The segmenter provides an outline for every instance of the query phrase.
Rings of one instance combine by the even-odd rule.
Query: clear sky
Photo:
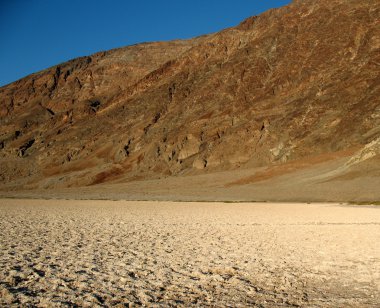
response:
[[[234,26],[247,17],[258,14],[271,8],[288,4],[291,0],[133,0],[0,0],[0,87],[25,76],[76,57],[88,55],[96,52],[133,44],[141,42],[191,38],[200,35],[215,32],[228,27]]]

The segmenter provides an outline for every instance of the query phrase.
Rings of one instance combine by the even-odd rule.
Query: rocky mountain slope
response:
[[[249,18],[234,28],[189,40],[179,41],[146,43],[108,51],[73,60],[32,75],[0,88],[0,180],[2,190],[17,189],[77,187],[98,184],[215,173],[220,171],[253,170],[251,174],[225,186],[247,185],[332,160],[345,159],[342,163],[325,173],[325,177],[359,177],[370,174],[377,180],[380,176],[380,2],[373,0],[298,0],[287,6],[265,12],[259,16]]]

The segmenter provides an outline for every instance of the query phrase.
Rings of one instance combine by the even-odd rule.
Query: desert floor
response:
[[[0,199],[0,305],[51,307],[56,306],[109,306],[113,305],[180,306],[334,307],[378,307],[380,303],[380,207],[345,206],[336,204],[254,203],[200,203],[104,201],[35,200]]]

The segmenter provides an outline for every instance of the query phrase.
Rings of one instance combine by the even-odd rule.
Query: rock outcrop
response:
[[[249,18],[236,27],[193,39],[181,41],[146,43],[108,51],[73,60],[31,75],[0,89],[0,179],[3,188],[47,188],[92,185],[112,181],[126,181],[186,174],[197,174],[238,168],[267,166],[284,163],[315,155],[345,150],[370,144],[380,136],[380,1],[328,0],[305,0]]]

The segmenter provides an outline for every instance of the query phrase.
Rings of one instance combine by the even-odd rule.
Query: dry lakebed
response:
[[[110,306],[129,307],[133,306],[166,307],[171,306],[256,307],[380,307],[380,206],[352,206],[336,204],[185,202],[62,200],[38,200],[0,199],[0,305],[6,307],[12,306],[45,307],[106,307]]]

